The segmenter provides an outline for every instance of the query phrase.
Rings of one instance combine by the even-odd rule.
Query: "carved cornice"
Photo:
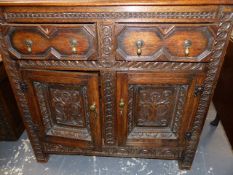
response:
[[[211,12],[205,11],[207,12],[49,12],[45,13],[41,12],[17,12],[19,13],[6,12],[5,15],[6,20],[12,20],[22,18],[34,19],[37,18],[43,19],[44,18],[73,19],[77,18],[78,19],[115,19],[136,18],[149,18],[170,19],[216,19],[217,17],[217,12]]]

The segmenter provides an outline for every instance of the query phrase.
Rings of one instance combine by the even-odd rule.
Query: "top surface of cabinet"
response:
[[[12,6],[17,5],[29,6],[33,5],[40,6],[51,6],[49,5],[55,6],[53,5],[62,6],[71,6],[69,5],[76,6],[84,6],[88,5],[95,6],[100,6],[105,5],[103,6],[120,5],[210,5],[229,4],[233,4],[233,1],[231,0],[191,0],[193,1],[187,0],[136,0],[138,1],[132,0],[125,0],[127,1],[121,0],[110,0],[112,1],[106,0],[55,0],[6,0],[0,0],[0,5]]]

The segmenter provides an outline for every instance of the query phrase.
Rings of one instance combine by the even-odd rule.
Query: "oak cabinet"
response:
[[[226,0],[211,1],[207,0],[197,1],[180,0],[172,3],[166,0],[146,1],[123,0],[111,1],[101,0],[79,1],[68,0],[24,1],[15,0],[10,2],[0,1],[1,32],[0,30],[1,50],[8,75],[23,118],[26,129],[36,157],[38,162],[47,162],[49,154],[71,154],[172,159],[178,160],[181,169],[190,169],[192,164],[208,108],[224,58],[225,51],[228,44],[233,21],[233,3]]]

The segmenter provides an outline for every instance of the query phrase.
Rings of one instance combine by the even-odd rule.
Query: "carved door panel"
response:
[[[188,130],[189,125],[192,120],[192,117],[195,112],[197,103],[199,98],[197,94],[195,96],[195,89],[201,85],[204,76],[202,74],[198,75],[185,73],[138,73],[132,72],[128,73],[120,72],[117,75],[117,113],[118,135],[118,144],[122,146],[126,145],[131,146],[147,147],[174,146],[184,146],[185,142],[185,134]]]
[[[79,73],[55,71],[39,71],[25,70],[21,72],[26,83],[25,87],[26,89],[30,110],[33,118],[38,125],[41,139],[45,142],[56,143],[71,146],[69,145],[77,146],[81,148],[92,148],[96,149],[100,148],[101,144],[100,112],[99,107],[98,75],[97,73]]]

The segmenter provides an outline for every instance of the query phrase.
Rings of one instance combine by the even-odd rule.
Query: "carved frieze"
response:
[[[55,18],[61,19],[59,18],[66,19],[96,19],[112,19],[139,18],[149,18],[170,19],[180,19],[184,18],[191,19],[216,19],[217,17],[217,12],[211,12],[205,11],[207,12],[99,12],[101,13],[95,12],[49,12],[45,13],[39,12],[28,12],[30,13],[25,12],[21,12],[15,13],[7,12],[5,13],[5,17],[7,21],[12,21],[12,20],[21,18],[23,19],[27,18],[29,19],[52,18],[57,19]]]
[[[183,71],[187,70],[194,71],[201,71],[205,69],[206,65],[205,63],[188,63],[166,62],[138,62],[118,61],[114,62],[102,61],[61,61],[59,60],[55,61],[51,61],[45,60],[47,61],[39,60],[41,61],[35,60],[19,60],[19,65],[23,68],[59,68],[69,69],[70,68],[78,70],[84,70],[82,69],[89,70],[99,70],[112,69],[113,71],[118,70],[137,70],[146,71],[150,70],[157,71],[179,71],[183,70]]]

